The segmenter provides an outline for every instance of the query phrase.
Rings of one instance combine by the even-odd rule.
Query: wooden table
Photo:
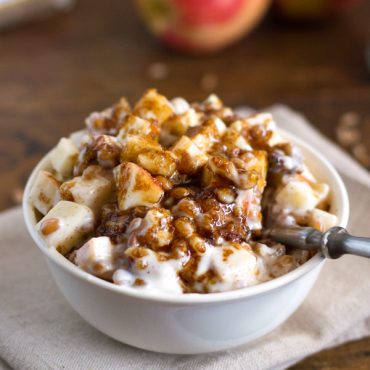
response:
[[[318,27],[289,27],[280,25],[269,18],[251,35],[219,55],[198,58],[181,56],[166,49],[150,36],[140,22],[130,2],[114,0],[106,1],[80,0],[72,12],[47,20],[0,34],[0,174],[0,208],[4,209],[13,205],[32,168],[46,151],[54,145],[59,137],[80,128],[86,115],[91,111],[105,107],[122,95],[134,100],[149,86],[154,86],[169,96],[183,95],[190,100],[202,99],[210,92],[205,79],[211,84],[217,85],[214,90],[230,105],[248,104],[260,108],[276,102],[285,103],[302,112],[326,135],[334,140],[338,121],[347,112],[357,112],[361,118],[360,128],[364,142],[370,151],[370,73],[364,62],[364,46],[370,39],[370,1],[365,4],[350,16]],[[296,365],[293,369],[370,369],[370,339],[368,338],[317,354]],[[168,78],[153,80],[149,72],[150,66],[156,62],[164,63],[168,70]]]

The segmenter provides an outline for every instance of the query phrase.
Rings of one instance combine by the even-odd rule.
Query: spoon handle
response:
[[[321,241],[321,247],[323,252],[326,257],[333,258],[338,258],[344,254],[350,254],[370,258],[370,238],[362,237],[358,237],[350,235],[344,228],[338,227],[333,227],[323,234]]]
[[[332,227],[327,232],[323,233],[316,229],[309,227],[293,227],[289,228],[275,228],[267,230],[265,236],[285,245],[300,249],[311,250],[321,250],[325,257],[334,259],[338,258],[344,254],[351,254],[370,258],[370,238],[352,236],[343,227]]]

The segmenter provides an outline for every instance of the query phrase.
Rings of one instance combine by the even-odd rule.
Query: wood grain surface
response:
[[[58,138],[82,127],[84,119],[90,111],[104,108],[124,94],[131,100],[137,99],[146,88],[152,86],[171,97],[180,95],[190,100],[202,99],[213,90],[230,106],[245,104],[260,108],[279,102],[287,104],[304,113],[315,126],[334,141],[338,124],[347,113],[355,112],[363,144],[370,152],[370,72],[365,63],[365,45],[370,42],[370,2],[368,1],[350,15],[315,27],[296,27],[279,24],[270,16],[250,35],[237,44],[216,55],[204,57],[188,57],[171,52],[149,35],[137,15],[131,1],[118,1],[80,0],[72,11],[47,20],[0,33],[0,210],[12,206],[19,200],[21,190],[34,165],[57,142]],[[370,369],[370,339],[368,338],[315,354],[292,369]],[[151,70],[154,63],[162,63],[168,72],[166,78],[154,79]]]

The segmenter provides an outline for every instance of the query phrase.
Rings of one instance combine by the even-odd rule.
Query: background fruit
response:
[[[235,41],[249,31],[255,26],[265,13],[271,0],[137,0],[138,6],[149,29],[167,44],[174,48],[182,51],[206,53],[220,49]]]

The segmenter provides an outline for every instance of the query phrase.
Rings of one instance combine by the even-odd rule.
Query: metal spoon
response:
[[[327,232],[323,233],[316,229],[309,227],[292,227],[288,228],[274,228],[266,230],[264,236],[268,237],[287,246],[308,250],[321,250],[325,257],[333,259],[338,258],[344,254],[349,254],[366,257],[370,258],[370,238],[360,237],[356,237],[349,234],[346,229],[339,227],[332,227]]]

